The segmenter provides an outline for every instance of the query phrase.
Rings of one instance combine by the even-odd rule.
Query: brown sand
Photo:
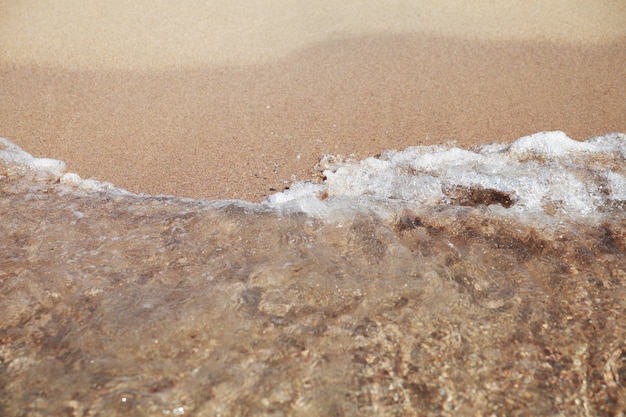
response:
[[[293,179],[311,178],[314,164],[325,154],[374,155],[386,149],[456,140],[460,146],[497,141],[509,141],[540,130],[561,130],[578,140],[613,131],[626,131],[626,35],[606,31],[586,42],[583,31],[552,31],[549,19],[535,27],[520,25],[519,31],[534,29],[533,36],[509,36],[496,26],[483,33],[449,24],[450,11],[443,10],[426,32],[389,33],[346,30],[347,34],[306,38],[294,36],[293,46],[278,41],[274,57],[268,49],[257,56],[241,44],[225,57],[214,51],[199,61],[192,58],[203,54],[185,50],[191,58],[168,65],[165,53],[137,53],[135,64],[121,50],[119,60],[114,59],[114,47],[105,42],[84,55],[53,56],[44,49],[25,48],[25,38],[4,39],[0,53],[0,136],[9,138],[32,154],[66,160],[69,171],[115,184],[134,192],[214,199],[239,198],[255,201],[286,186]],[[64,32],[60,34],[57,51],[84,52],[72,48],[91,42],[68,43],[79,30],[88,36],[85,27],[73,28],[63,21]],[[520,16],[518,21],[531,23],[536,16]],[[598,28],[592,25],[584,30],[598,35]],[[25,10],[39,10],[37,5],[25,5]],[[358,19],[346,26],[358,28]],[[450,26],[457,31],[435,30]]]

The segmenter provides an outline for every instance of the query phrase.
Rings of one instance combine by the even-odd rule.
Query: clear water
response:
[[[180,415],[206,416],[521,415],[624,415],[626,395],[626,136],[616,133],[576,143],[558,131],[524,137],[510,145],[492,144],[469,150],[446,145],[384,152],[380,157],[357,161],[335,156],[322,158],[318,183],[299,183],[259,204],[237,201],[199,201],[163,196],[140,196],[66,172],[61,161],[34,158],[5,139],[0,147],[0,415],[145,416]]]

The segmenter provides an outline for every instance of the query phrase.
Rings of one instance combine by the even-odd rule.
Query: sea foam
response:
[[[131,194],[125,190],[117,187],[112,184],[107,182],[103,182],[93,179],[83,179],[78,174],[65,172],[67,166],[63,161],[49,158],[40,158],[34,157],[15,144],[4,138],[0,138],[0,167],[4,168],[4,172],[0,171],[0,179],[2,175],[6,176],[17,175],[29,178],[36,181],[48,181],[58,183],[70,190],[74,191],[91,192],[107,192],[121,194]]]
[[[387,150],[378,157],[356,160],[327,156],[321,162],[324,180],[321,184],[297,184],[285,192],[269,196],[264,204],[281,209],[299,209],[314,216],[329,213],[335,205],[357,204],[377,212],[384,217],[395,215],[400,209],[438,205],[488,207],[493,211],[504,215],[541,217],[598,218],[613,208],[624,206],[626,192],[625,162],[626,158],[626,136],[618,132],[580,142],[570,139],[562,131],[538,133],[521,138],[511,144],[490,144],[467,150],[445,145],[411,147],[400,151]]]

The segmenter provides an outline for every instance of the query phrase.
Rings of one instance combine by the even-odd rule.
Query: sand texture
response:
[[[626,5],[616,2],[552,1],[534,5],[519,1],[503,7],[484,1],[360,2],[334,6],[332,2],[251,2],[230,6],[192,1],[176,7],[164,2],[112,2],[99,6],[65,0],[45,8],[37,2],[1,2],[0,55],[0,134],[33,154],[65,160],[69,170],[137,192],[213,199],[240,198],[256,201],[298,179],[311,178],[314,164],[325,154],[375,155],[385,149],[456,140],[462,146],[495,141],[510,141],[537,131],[559,129],[578,140],[626,128],[626,24]]]

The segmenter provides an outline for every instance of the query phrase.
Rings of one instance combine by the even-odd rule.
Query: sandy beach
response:
[[[257,201],[297,180],[312,178],[316,161],[325,154],[369,156],[387,149],[454,141],[460,146],[497,141],[505,143],[541,130],[562,130],[575,140],[626,129],[626,4],[615,2],[549,1],[538,5],[520,1],[498,7],[484,1],[352,2],[338,6],[329,1],[310,3],[292,1],[246,2],[231,6],[202,2],[108,2],[106,6],[65,0],[46,6],[32,1],[0,2],[0,133],[32,154],[65,160],[68,170],[136,192],[213,199],[237,198]]]
[[[622,0],[446,0],[248,1],[0,0],[0,416],[408,416],[623,416],[626,405],[626,71],[626,2]],[[357,159],[323,158],[327,154],[353,155]],[[105,181],[139,194],[128,193],[89,178]]]

